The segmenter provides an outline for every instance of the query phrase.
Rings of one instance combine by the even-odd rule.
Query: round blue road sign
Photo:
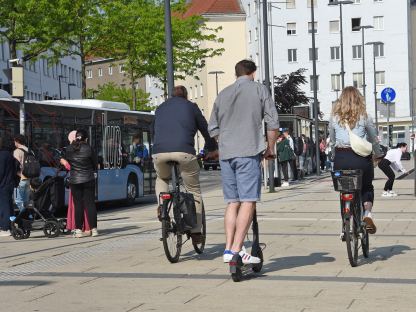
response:
[[[389,87],[383,89],[381,93],[381,98],[384,103],[391,103],[396,97],[396,93],[394,89]]]

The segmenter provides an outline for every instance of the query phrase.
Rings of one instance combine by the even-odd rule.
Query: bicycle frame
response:
[[[341,192],[340,197],[341,214],[343,221],[345,217],[348,221],[350,218],[352,214],[354,222],[355,223],[356,223],[357,228],[361,228],[361,226],[363,211],[360,194],[357,192],[354,192],[350,193],[342,193]]]

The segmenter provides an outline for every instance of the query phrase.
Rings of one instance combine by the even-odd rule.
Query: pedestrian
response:
[[[29,178],[25,177],[22,172],[23,170],[25,154],[30,152],[26,144],[26,138],[22,135],[16,135],[14,138],[15,149],[12,155],[16,158],[20,165],[18,173],[17,173],[20,178],[20,181],[18,185],[15,190],[15,202],[20,211],[24,210],[29,200],[30,191]]]
[[[16,182],[17,168],[18,167],[17,160],[13,156],[5,142],[5,138],[0,137],[0,237],[10,236],[10,222],[9,218],[13,213],[13,190],[15,186]]]
[[[296,155],[294,152],[295,150],[294,141],[289,132],[289,128],[285,128],[281,130],[283,130],[283,134],[286,139],[288,140],[289,144],[290,147],[293,153],[293,156],[289,162],[292,174],[292,181],[294,181],[298,180],[298,172],[296,162]]]
[[[137,134],[133,136],[132,143],[130,146],[130,156],[131,162],[139,165],[143,165],[144,161],[144,160],[148,159],[149,155],[149,151],[145,145],[141,143],[141,135]]]
[[[256,69],[255,63],[250,60],[242,60],[236,64],[235,69],[237,80],[232,84],[219,93],[215,101],[209,124],[210,135],[218,140],[220,161],[224,198],[227,205],[224,218],[226,238],[225,250],[223,256],[224,262],[228,263],[237,252],[241,256],[243,263],[260,263],[260,258],[249,255],[243,246],[244,239],[251,223],[256,206],[256,202],[260,200],[262,179],[261,170],[262,152],[265,159],[275,159],[275,146],[279,128],[277,110],[267,87],[254,81]],[[263,119],[267,126],[267,148],[265,148],[263,132]]]
[[[320,151],[320,167],[322,171],[325,169],[326,159],[326,142],[325,138],[321,138],[320,141],[319,147]]]
[[[75,210],[73,198],[71,190],[69,190],[68,201],[67,220],[66,225],[66,229],[72,232],[76,230],[75,219]],[[88,210],[84,209],[84,221],[82,230],[84,236],[90,236],[91,234],[91,229],[88,222],[88,216],[87,211]],[[67,160],[63,158],[61,158],[60,162],[63,167],[68,171],[70,171],[71,166]],[[74,130],[69,133],[68,138],[69,143],[71,144],[75,141],[76,137],[76,130]]]
[[[330,138],[328,137],[326,141],[326,147],[325,151],[326,159],[326,169],[332,171],[333,164],[332,159],[333,159],[332,154],[330,142]]]
[[[98,236],[97,225],[97,213],[95,203],[95,181],[97,173],[97,159],[94,151],[88,143],[88,135],[86,131],[82,129],[77,130],[75,140],[66,149],[66,159],[69,163],[70,167],[70,172],[69,183],[74,202],[75,214],[75,229],[73,236],[77,238],[81,238],[87,234],[82,232],[84,224],[84,208],[87,212],[88,218],[88,222],[91,228],[91,236]]]
[[[277,143],[278,141],[277,146],[278,158],[280,165],[281,165],[284,178],[284,182],[282,183],[282,187],[288,187],[289,185],[288,167],[289,163],[293,160],[294,157],[294,153],[290,146],[289,140],[283,135],[282,135],[278,138]]]
[[[334,170],[361,170],[363,174],[362,178],[361,195],[362,204],[365,210],[363,221],[365,222],[368,233],[373,234],[376,232],[376,228],[372,211],[374,199],[374,188],[372,182],[374,178],[374,170],[372,153],[376,159],[383,155],[377,139],[376,130],[371,117],[368,115],[363,97],[357,88],[353,87],[346,87],[343,91],[333,110],[329,123],[330,131],[331,150],[335,153],[334,158]],[[350,131],[357,136],[362,139],[366,138],[372,144],[373,152],[367,156],[360,155],[354,150],[350,140]]]
[[[307,175],[308,175],[308,153],[309,149],[308,148],[308,144],[307,137],[303,134],[302,133],[301,137],[303,148],[301,153],[299,157],[299,167],[301,174],[302,178]]]
[[[389,150],[384,158],[379,162],[378,166],[388,178],[387,182],[385,184],[384,190],[381,197],[393,197],[397,196],[397,193],[393,191],[393,186],[395,179],[395,175],[393,169],[400,172],[405,173],[406,171],[401,162],[401,158],[403,153],[407,151],[407,143],[398,143],[396,148]]]

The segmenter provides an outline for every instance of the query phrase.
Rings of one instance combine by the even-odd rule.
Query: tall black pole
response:
[[[215,73],[216,81],[216,95],[218,95],[218,72]]]
[[[68,84],[68,99],[71,99],[70,92],[70,84]]]
[[[267,0],[263,0],[263,30],[264,52],[264,58],[265,80],[265,84],[271,95],[271,87],[270,76],[269,65],[270,67],[269,60],[269,46],[268,42],[269,38],[268,33],[268,16]],[[269,192],[275,192],[274,177],[274,160],[268,160],[269,183]],[[267,131],[266,134],[267,137]]]
[[[174,76],[173,53],[172,33],[171,24],[171,17],[170,0],[164,0],[165,6],[165,42],[167,66],[167,72],[168,98],[172,97],[174,85]]]
[[[366,100],[366,84],[365,67],[365,27],[363,27],[361,28],[362,32],[362,57],[363,75],[363,91],[364,103]]]
[[[375,114],[375,123],[376,129],[377,135],[379,130],[378,119],[378,110],[377,95],[376,76],[376,59],[375,44],[373,44],[373,72],[374,88],[373,93],[374,91],[374,96]]]
[[[343,27],[342,8],[342,4],[339,4],[340,12],[340,40],[341,58],[341,85],[343,90],[345,87],[345,80],[344,61],[344,54],[343,35]]]
[[[61,83],[61,77],[63,76],[59,75],[58,77],[59,87],[59,99],[62,99]]]
[[[314,22],[315,24],[314,9],[314,0],[311,0],[311,12],[312,34],[312,54],[313,62],[312,60],[313,66],[313,85],[314,101],[313,110],[314,114],[315,132],[315,136],[316,158],[315,156],[316,162],[316,171],[317,175],[320,175],[320,163],[319,130],[319,117],[317,93],[317,85],[316,62],[316,54],[315,31],[315,27]]]

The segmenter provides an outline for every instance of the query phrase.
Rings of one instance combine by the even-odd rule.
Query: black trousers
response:
[[[321,152],[320,155],[320,166],[321,170],[324,170],[325,169],[326,159],[327,161],[327,156],[326,154]]]
[[[361,197],[362,195],[362,202],[369,202],[373,203],[374,199],[374,188],[372,182],[374,178],[374,169],[372,160],[372,156],[367,157],[363,157],[356,154],[351,150],[336,150],[335,154],[334,165],[334,170],[351,170],[360,169],[363,171],[362,184]]]
[[[88,182],[79,184],[72,184],[70,185],[74,203],[75,213],[75,221],[76,229],[83,229],[84,213],[84,209],[88,210],[87,211],[88,220],[89,224],[92,229],[97,227],[97,213],[95,203],[95,181],[93,180]]]
[[[390,168],[391,163],[390,161],[386,159],[382,159],[379,163],[378,166],[382,171],[388,178],[387,182],[385,184],[384,191],[390,191],[393,189],[393,185],[395,180],[395,176],[394,172],[391,167]]]
[[[293,174],[293,180],[298,180],[298,172],[296,163],[296,159],[297,158],[293,159],[289,162],[290,164],[291,170]]]
[[[14,190],[12,186],[8,186],[4,187],[0,187],[0,230],[6,231],[10,229],[10,223],[9,216],[14,215],[13,208],[13,190]]]
[[[288,165],[289,161],[283,161],[280,163],[282,167],[283,177],[284,175],[284,181],[287,182],[289,181],[288,172]]]

